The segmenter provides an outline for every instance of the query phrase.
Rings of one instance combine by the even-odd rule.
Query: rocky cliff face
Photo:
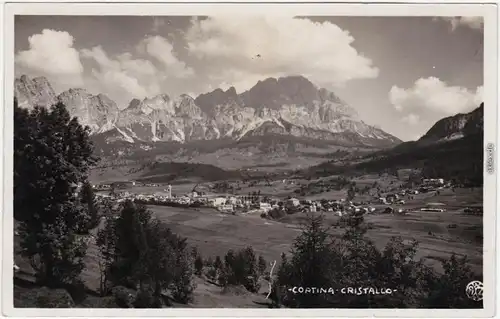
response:
[[[469,113],[463,114],[459,114],[441,119],[433,125],[423,137],[421,137],[420,141],[432,142],[434,141],[454,139],[483,132],[484,110],[484,102],[477,108]]]
[[[77,117],[81,123],[90,127],[93,133],[99,133],[107,131],[113,128],[117,121],[120,110],[114,101],[102,94],[92,95],[81,89],[71,89],[62,93],[57,97],[59,101],[65,104],[70,114]]]
[[[102,94],[94,96],[81,89],[71,89],[56,96],[45,79],[30,79],[26,77],[16,80],[16,94],[22,106],[28,107],[41,101],[46,105],[59,101],[63,102],[73,116],[78,116],[82,123],[90,126],[94,134],[106,132],[108,142],[120,140],[132,143],[136,141],[148,142],[163,141],[173,141],[183,143],[199,140],[230,139],[239,140],[246,136],[264,136],[268,134],[288,135],[298,137],[378,147],[390,146],[400,143],[399,139],[379,129],[366,124],[360,120],[357,112],[334,94],[325,89],[318,88],[301,75],[276,79],[270,78],[259,82],[249,90],[240,94],[232,87],[225,91],[220,89],[201,95],[195,99],[185,94],[176,99],[164,94],[142,100],[135,99],[130,102],[129,106],[120,111],[115,103]]]
[[[15,79],[14,87],[15,91],[14,93],[20,107],[31,108],[37,105],[45,107],[56,103],[57,99],[56,95],[52,87],[48,81],[45,77],[37,77],[32,79],[25,75],[22,75],[19,79]]]
[[[83,89],[71,89],[63,92],[57,96],[47,79],[43,77],[34,78],[32,79],[24,75],[15,80],[15,97],[18,99],[19,107],[31,108],[37,105],[47,107],[56,103],[61,102],[65,104],[71,116],[77,117],[82,124],[90,127],[93,133],[101,133],[113,129],[118,118],[119,109],[116,103],[103,94],[94,95],[90,94]]]

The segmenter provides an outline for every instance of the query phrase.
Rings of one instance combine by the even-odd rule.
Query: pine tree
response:
[[[45,284],[55,286],[74,281],[84,268],[83,260],[86,250],[85,242],[76,234],[86,219],[86,211],[79,202],[75,194],[77,187],[86,181],[89,168],[97,161],[92,155],[93,148],[89,138],[89,129],[81,126],[76,118],[71,118],[64,105],[60,102],[49,109],[36,107],[31,111],[19,108],[15,99],[14,104],[14,216],[20,223],[21,246],[36,273],[38,280]]]
[[[98,226],[100,218],[95,196],[94,191],[91,184],[87,180],[83,185],[80,191],[80,200],[87,210],[88,220],[85,229],[82,231],[86,232]]]
[[[203,264],[203,259],[199,253],[196,257],[195,262],[195,271],[196,275],[200,276],[202,274],[204,263]]]
[[[148,279],[144,269],[146,269],[148,262],[148,254],[149,244],[147,238],[147,232],[150,226],[152,214],[144,205],[137,205],[130,201],[126,201],[121,212],[119,217],[116,221],[116,233],[117,239],[116,248],[118,257],[111,270],[111,278],[115,284],[119,283],[128,286],[132,285],[134,287],[137,282],[141,285]]]
[[[267,263],[263,256],[259,256],[258,262],[258,266],[259,274],[262,275],[264,274],[267,268]]]
[[[110,270],[114,263],[117,258],[116,251],[117,240],[116,223],[114,219],[107,219],[104,227],[98,231],[97,236],[96,243],[98,247],[99,251],[99,255],[100,281],[100,290],[101,296],[105,296],[108,292],[108,287],[110,279]]]
[[[332,280],[333,276],[331,272],[335,268],[331,248],[332,242],[327,230],[323,225],[323,216],[312,214],[309,216],[302,233],[296,238],[291,251],[292,257],[290,264],[287,268],[288,274],[279,280],[286,280],[277,283],[283,287],[323,287],[334,286]],[[288,305],[294,307],[323,307],[327,304],[324,294],[301,294],[293,295],[287,292]]]
[[[173,297],[178,301],[183,303],[187,303],[192,300],[192,294],[196,286],[196,285],[193,279],[194,275],[194,264],[192,256],[190,252],[185,249],[182,249],[177,256],[173,274],[173,282],[171,288]]]

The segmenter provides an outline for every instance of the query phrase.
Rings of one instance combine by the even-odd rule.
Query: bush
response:
[[[75,303],[79,304],[83,302],[87,297],[86,287],[82,280],[78,280],[74,282],[65,286],[66,289],[74,301]]]
[[[256,255],[252,247],[248,247],[235,253],[233,250],[229,250],[225,257],[225,263],[219,278],[219,283],[223,286],[231,285],[232,286],[242,285],[248,290],[252,292],[257,292],[260,287],[258,283],[260,276]]]
[[[44,287],[36,291],[36,307],[43,308],[70,308],[75,306],[75,304],[68,292],[62,289],[51,289]]]
[[[161,302],[155,299],[151,290],[147,289],[143,289],[138,292],[135,299],[133,303],[134,308],[161,308]]]
[[[133,308],[133,302],[135,298],[135,292],[131,289],[127,288],[123,286],[117,286],[112,289],[112,293],[114,297],[116,305],[121,308]]]
[[[281,218],[285,216],[286,214],[287,213],[283,210],[279,209],[272,209],[268,212],[268,216],[271,218],[276,220]]]

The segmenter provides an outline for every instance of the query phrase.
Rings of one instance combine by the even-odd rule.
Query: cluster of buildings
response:
[[[424,191],[436,190],[451,186],[439,177],[438,179],[424,179],[418,189],[404,189],[386,194],[378,198],[376,202],[388,206],[378,209],[366,203],[354,203],[345,199],[335,200],[300,200],[296,198],[279,199],[253,195],[228,195],[224,196],[215,194],[211,195],[195,191],[196,187],[190,192],[180,196],[172,195],[172,186],[168,185],[163,191],[152,194],[136,194],[125,191],[109,194],[98,193],[98,196],[114,198],[118,203],[127,200],[140,201],[153,204],[169,204],[192,205],[212,207],[222,212],[231,213],[239,212],[244,213],[251,211],[255,212],[268,213],[272,210],[280,210],[288,213],[299,212],[330,212],[339,216],[370,214],[375,212],[395,214],[404,214],[405,210],[400,207],[391,207],[391,205],[405,205],[404,197],[408,195],[416,195]],[[94,185],[95,190],[106,190],[115,189],[116,185],[110,184]],[[133,182],[128,182],[132,186],[158,186],[160,185]],[[464,213],[471,214],[479,214],[478,210],[469,209]],[[421,210],[442,211],[442,208],[425,208]],[[287,183],[287,179],[282,182]]]
[[[92,185],[93,189],[97,191],[103,191],[110,190],[114,188],[118,188],[137,187],[156,187],[160,186],[159,184],[151,183],[146,183],[134,181],[122,181],[118,182],[97,184]]]

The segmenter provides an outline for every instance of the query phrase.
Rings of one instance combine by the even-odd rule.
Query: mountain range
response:
[[[93,135],[105,134],[103,138],[107,144],[119,141],[131,143],[170,142],[187,143],[195,141],[228,139],[235,141],[251,137],[262,138],[269,135],[276,135],[326,141],[335,144],[361,147],[386,148],[402,143],[398,138],[362,121],[355,109],[328,90],[317,87],[307,79],[301,76],[290,76],[277,79],[269,78],[259,82],[249,90],[240,94],[232,87],[226,90],[218,89],[194,98],[185,94],[175,98],[162,94],[141,100],[134,99],[124,108],[119,106],[104,94],[93,95],[80,88],[69,89],[57,95],[48,80],[43,77],[31,78],[25,75],[15,79],[15,95],[21,107],[31,108],[35,105],[46,106],[59,102],[64,103],[72,116],[76,116],[82,124],[89,126]]]
[[[418,141],[404,142],[378,128],[365,124],[354,109],[331,92],[314,86],[310,81],[300,76],[260,81],[248,91],[238,94],[234,88],[226,90],[218,89],[194,98],[184,94],[174,100],[166,94],[140,100],[134,99],[123,109],[104,94],[93,95],[82,89],[70,89],[57,96],[46,78],[22,76],[15,80],[15,95],[21,107],[31,108],[35,105],[46,106],[60,102],[64,103],[72,116],[78,117],[81,123],[90,127],[96,153],[102,160],[93,173],[94,180],[123,179],[144,175],[151,163],[186,163],[186,169],[215,166],[230,170],[261,171],[275,172],[306,169],[307,174],[320,175],[351,171],[375,172],[397,168],[422,168],[436,175],[463,176],[480,184],[481,178],[484,104],[471,112],[447,117],[437,121]]]

